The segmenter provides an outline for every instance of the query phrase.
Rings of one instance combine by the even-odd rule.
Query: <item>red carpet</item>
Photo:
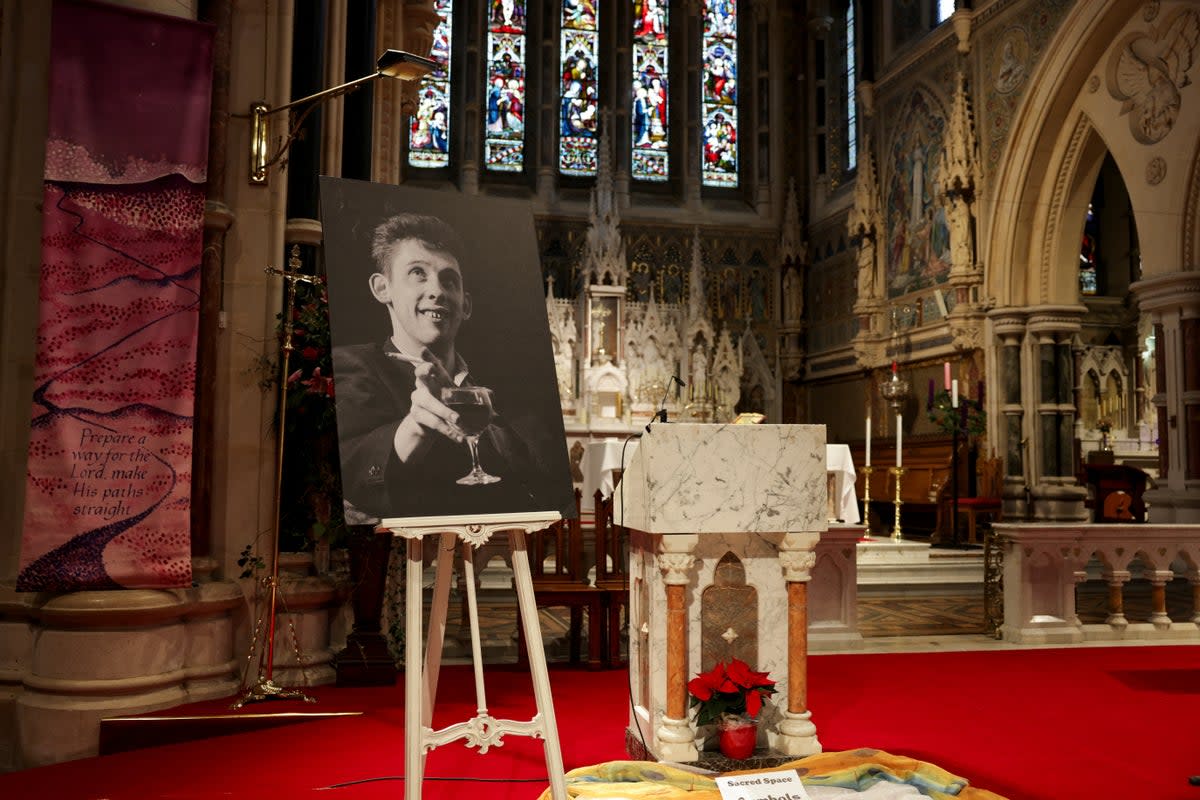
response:
[[[878,654],[813,656],[809,663],[810,706],[826,751],[873,747],[931,762],[1013,800],[1065,800],[1102,797],[1200,800],[1200,787],[1189,787],[1187,776],[1200,773],[1200,646],[1159,646],[883,655]],[[0,776],[0,796],[8,800],[54,798],[191,800],[195,798],[399,798],[403,789],[403,689],[314,689],[317,706],[281,701],[249,705],[242,713],[363,710],[364,714],[87,759]],[[551,668],[565,767],[570,769],[625,757],[623,745],[628,712],[627,677],[624,671],[591,672]],[[513,736],[484,756],[455,743],[432,751],[427,768],[426,798],[535,798],[546,786],[541,741]],[[527,720],[533,713],[529,677],[511,667],[487,668],[488,709],[496,717]],[[443,671],[435,727],[464,719],[474,713],[473,683],[469,667],[448,667]],[[169,711],[181,714],[226,712],[227,703],[206,703]]]

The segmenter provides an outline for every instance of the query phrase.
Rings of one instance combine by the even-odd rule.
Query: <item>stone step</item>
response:
[[[919,595],[959,595],[982,591],[984,576],[983,548],[979,547],[959,549],[933,547],[929,543],[878,537],[872,537],[857,544],[857,583],[860,596],[888,594]]]

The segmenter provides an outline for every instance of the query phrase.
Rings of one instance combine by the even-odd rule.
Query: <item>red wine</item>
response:
[[[477,435],[483,432],[491,421],[491,408],[486,404],[452,401],[445,404],[459,416],[458,425],[468,435]]]

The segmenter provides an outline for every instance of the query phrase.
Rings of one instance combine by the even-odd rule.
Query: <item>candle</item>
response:
[[[951,384],[951,404],[953,408],[959,408],[958,385],[958,380],[954,379]]]
[[[894,359],[891,366],[891,371],[893,375],[897,374],[898,370],[898,362]]]
[[[951,369],[950,362],[946,361],[948,362],[944,362],[944,375],[945,387],[948,391],[951,387]]]
[[[898,468],[902,467],[902,415],[897,413],[896,422],[896,467]]]
[[[868,413],[866,417],[865,428],[865,466],[871,466],[871,417]]]

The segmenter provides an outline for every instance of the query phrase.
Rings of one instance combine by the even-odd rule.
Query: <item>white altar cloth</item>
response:
[[[856,494],[856,472],[853,464],[849,446],[844,444],[826,444],[826,470],[835,475],[834,483],[836,498],[834,506],[838,513],[838,519],[847,524],[859,524],[861,520]]]
[[[614,471],[628,467],[639,444],[638,438],[629,440],[627,445],[625,439],[610,438],[605,440],[589,442],[585,447],[581,467],[583,479],[581,486],[582,495],[581,507],[586,510],[592,510],[594,505],[594,495],[597,489],[606,497],[612,494],[614,487]]]

